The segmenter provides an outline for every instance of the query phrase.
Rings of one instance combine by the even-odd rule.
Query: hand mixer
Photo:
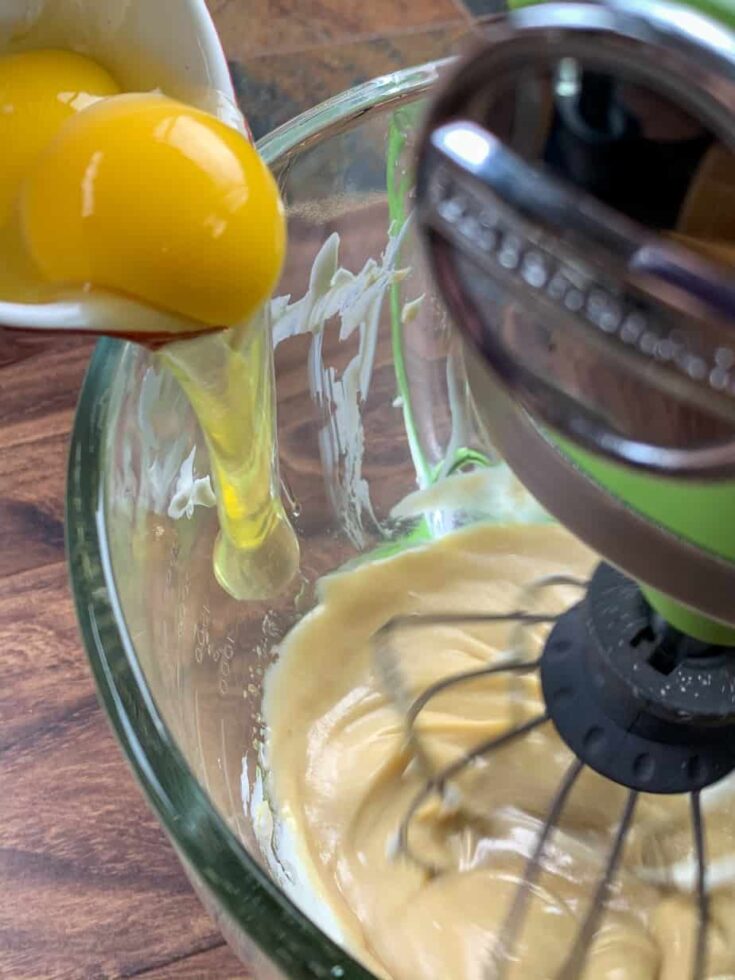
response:
[[[418,162],[417,211],[429,262],[443,299],[466,339],[468,384],[492,441],[527,488],[547,510],[604,557],[588,582],[556,577],[530,584],[520,608],[508,614],[479,609],[471,621],[516,623],[509,656],[499,663],[442,680],[420,693],[410,691],[400,653],[400,632],[468,616],[409,617],[388,623],[376,637],[376,657],[392,697],[403,713],[411,746],[429,774],[398,830],[399,850],[432,871],[431,863],[411,845],[412,823],[430,796],[447,797],[456,777],[541,725],[552,725],[575,756],[549,807],[489,966],[489,976],[503,977],[558,821],[581,772],[588,766],[629,791],[597,885],[560,977],[579,976],[609,896],[640,793],[689,794],[698,924],[691,976],[705,976],[708,932],[706,829],[699,793],[735,770],[735,278],[735,35],[686,7],[624,1],[612,4],[544,4],[520,10],[491,24],[484,43],[453,72],[430,109]],[[439,770],[432,769],[417,719],[442,692],[484,675],[512,675],[538,670],[545,708]],[[559,616],[542,612],[544,592],[559,583],[579,589],[579,601]],[[542,652],[531,658],[523,651],[522,630],[543,621],[552,625]]]

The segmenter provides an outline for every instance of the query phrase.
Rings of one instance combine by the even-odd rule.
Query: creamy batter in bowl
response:
[[[344,978],[402,973],[396,950],[367,948],[353,912],[343,916],[339,895],[324,901],[325,878],[305,860],[294,824],[282,818],[293,791],[268,778],[278,741],[266,746],[269,712],[263,710],[264,685],[286,636],[320,601],[318,582],[337,569],[356,568],[355,583],[382,567],[368,563],[394,555],[411,563],[421,546],[453,552],[447,533],[477,522],[494,526],[478,535],[529,533],[552,541],[558,533],[494,456],[463,383],[462,351],[426,278],[410,220],[413,141],[424,97],[437,77],[437,65],[372,82],[293,122],[264,141],[260,148],[278,176],[289,212],[291,246],[285,275],[269,312],[274,348],[280,467],[284,504],[301,544],[300,572],[285,592],[269,602],[236,602],[213,578],[211,557],[217,526],[206,448],[180,390],[149,353],[106,341],[97,349],[80,403],[70,461],[68,528],[72,576],[80,621],[102,698],[127,755],[199,892],[233,947],[257,977]],[[327,693],[324,665],[306,655],[294,670],[293,691]],[[621,908],[622,926],[635,936],[641,962],[658,962],[659,945],[640,929],[640,916]],[[389,585],[391,603],[400,589],[419,593],[412,573]],[[406,907],[405,915],[432,916],[431,895]],[[724,875],[731,850],[727,820],[721,836]],[[385,862],[385,840],[366,837],[378,860]],[[662,891],[657,881],[640,885],[645,897]],[[405,867],[401,881],[415,882],[416,871]],[[715,942],[731,947],[725,926]],[[475,881],[484,902],[487,878]]]
[[[480,744],[543,712],[537,675],[489,676],[447,690],[422,711],[417,731],[427,765],[407,745],[405,722],[376,656],[375,632],[396,616],[522,609],[529,583],[560,574],[584,580],[594,568],[595,557],[566,530],[554,525],[477,525],[399,555],[330,577],[322,584],[320,604],[290,634],[267,682],[265,711],[270,728],[266,755],[275,820],[301,868],[308,868],[311,886],[337,917],[344,941],[378,972],[397,980],[488,977],[490,954],[502,933],[528,859],[572,758],[550,724],[481,759],[450,783],[442,799],[432,798],[411,823],[410,849],[429,869],[396,852],[395,833],[425,780]],[[582,976],[591,980],[685,980],[690,976],[697,921],[688,799],[643,794],[608,907],[593,941]],[[586,768],[576,783],[549,845],[507,976],[535,980],[556,977],[568,956],[611,844],[627,792]],[[407,630],[393,641],[394,676],[413,698],[438,680],[502,662],[514,644],[509,624],[454,623]],[[717,924],[710,950],[708,978],[735,974],[732,928],[735,888],[732,878],[712,890],[712,915]],[[735,786],[728,780],[703,795],[711,854],[727,854],[732,844]],[[577,600],[577,589],[563,585],[545,590],[542,610],[556,615]],[[527,628],[523,643],[530,661],[538,655],[548,626]]]

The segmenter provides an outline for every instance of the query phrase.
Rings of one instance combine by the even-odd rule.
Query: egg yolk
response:
[[[0,269],[0,298],[39,301],[47,290],[93,288],[115,291],[213,328],[240,325],[241,329],[164,345],[160,355],[186,392],[206,439],[217,492],[220,529],[214,553],[214,571],[222,586],[238,598],[266,598],[284,589],[298,569],[298,544],[279,497],[274,432],[271,348],[267,317],[254,317],[270,297],[281,270],[286,240],[284,213],[276,183],[249,140],[214,117],[158,94],[123,94],[104,69],[80,55],[62,51],[39,51],[0,59]]]
[[[119,94],[120,88],[107,71],[89,58],[73,52],[60,50],[41,50],[10,55],[0,59],[0,144],[2,148],[2,161],[0,165],[0,227],[8,220],[22,180],[39,153],[55,135],[66,120],[99,98]]]
[[[40,153],[68,119],[100,98],[117,94],[121,89],[106,70],[85,56],[62,50],[39,50],[0,57],[0,230],[0,298],[7,301],[40,302],[48,298],[53,287],[45,283],[27,252],[22,239],[17,204],[22,182]]]
[[[256,311],[271,294],[280,272],[285,249],[285,219],[276,183],[255,149],[242,135],[212,116],[163,96],[126,94],[101,101],[68,121],[32,166],[21,194],[21,222],[27,249],[46,280],[62,285],[90,284],[121,292],[211,326],[235,325]]]

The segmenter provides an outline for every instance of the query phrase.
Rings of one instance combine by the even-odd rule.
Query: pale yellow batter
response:
[[[459,532],[427,546],[324,580],[320,604],[291,634],[267,685],[265,711],[269,726],[268,761],[277,816],[299,843],[301,863],[338,922],[345,944],[376,973],[399,980],[489,980],[491,954],[550,799],[572,759],[549,723],[458,777],[443,805],[436,798],[421,810],[411,829],[411,848],[442,871],[433,876],[395,851],[396,831],[410,801],[426,778],[426,768],[442,766],[473,746],[541,709],[536,675],[514,680],[487,678],[453,688],[430,703],[418,721],[423,763],[407,748],[405,725],[376,667],[372,634],[393,616],[410,612],[508,611],[524,602],[523,587],[547,574],[565,572],[586,578],[595,557],[563,528],[541,525],[509,528],[485,526]],[[622,867],[586,964],[586,980],[689,980],[695,931],[694,874],[688,799],[640,796]],[[579,779],[548,851],[507,976],[516,980],[555,978],[582,920],[624,803],[625,791],[588,770]],[[415,694],[438,678],[482,666],[503,656],[512,643],[508,626],[435,626],[402,631],[394,646],[402,679]],[[712,897],[707,977],[735,978],[735,864],[735,788],[726,782],[704,794]],[[537,610],[559,611],[580,595],[573,587],[557,587],[534,601]],[[545,628],[535,628],[524,636],[528,651],[538,650]]]

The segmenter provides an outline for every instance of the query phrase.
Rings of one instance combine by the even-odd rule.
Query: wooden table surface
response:
[[[0,334],[0,598],[0,977],[18,978],[145,976],[151,980],[247,976],[196,899],[173,852],[143,800],[100,709],[77,631],[64,556],[63,506],[67,445],[75,403],[92,345],[88,341],[30,342]],[[208,0],[223,39],[241,103],[257,136],[324,98],[371,77],[455,51],[471,28],[472,19],[493,12],[499,0]]]

